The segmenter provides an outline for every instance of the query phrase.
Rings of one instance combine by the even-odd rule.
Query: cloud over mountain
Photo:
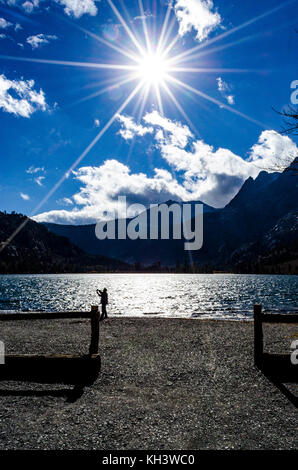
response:
[[[250,150],[249,156],[246,160],[226,148],[216,148],[196,138],[187,126],[160,115],[156,110],[145,115],[141,124],[137,124],[132,117],[122,116],[117,117],[121,125],[120,134],[126,141],[136,136],[140,139],[149,139],[153,142],[168,168],[154,168],[152,176],[140,172],[136,173],[128,166],[114,159],[108,159],[99,166],[88,166],[82,167],[73,172],[73,177],[81,183],[81,189],[71,197],[74,203],[70,210],[55,210],[37,215],[34,220],[41,221],[76,224],[94,222],[101,218],[103,211],[113,212],[117,208],[117,196],[126,196],[129,203],[141,203],[145,205],[161,202],[171,199],[185,201],[200,200],[215,207],[222,207],[232,199],[249,176],[256,177],[272,160],[273,156],[279,159],[289,155],[298,156],[298,149],[294,142],[288,137],[283,136],[272,130],[262,132],[257,142]]]

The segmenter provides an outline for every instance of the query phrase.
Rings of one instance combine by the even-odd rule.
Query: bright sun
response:
[[[169,70],[169,66],[167,62],[164,57],[160,54],[156,53],[150,53],[152,54],[147,54],[140,59],[137,68],[137,76],[141,79],[146,83],[151,84],[161,84],[165,79]]]

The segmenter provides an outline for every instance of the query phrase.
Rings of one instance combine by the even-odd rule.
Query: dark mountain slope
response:
[[[31,273],[72,272],[103,271],[109,270],[126,269],[129,268],[125,263],[102,256],[96,256],[86,255],[81,249],[74,245],[65,237],[59,236],[49,231],[46,227],[31,220],[20,214],[5,214],[0,212],[0,247],[4,246],[6,241],[17,228],[26,221],[24,226],[16,236],[0,253],[0,273]]]
[[[266,266],[266,271],[274,273],[282,272],[286,272],[290,273],[298,271],[298,210],[294,210],[279,219],[269,231],[265,233],[258,242],[252,242],[242,246],[238,249],[234,251],[231,257],[231,262],[234,267],[241,272],[250,272],[254,265],[254,271],[259,270],[263,271]]]
[[[75,225],[65,225],[46,223],[44,225],[52,232],[59,235],[66,236],[70,241],[78,246],[86,252],[92,254],[104,254],[108,256],[114,256],[118,259],[122,259],[129,263],[140,262],[149,265],[159,261],[167,265],[174,265],[178,259],[183,261],[184,257],[184,253],[181,254],[181,246],[183,252],[183,246],[180,241],[174,240],[128,240],[105,240],[101,241],[96,238],[95,231],[95,224],[73,226]],[[203,204],[204,210],[204,214],[211,213],[215,213],[219,210],[200,202],[191,201],[187,203],[191,205],[191,213],[194,217],[194,206],[199,203]],[[180,204],[175,201],[168,201],[164,204],[169,205],[173,203]],[[147,212],[148,227],[149,225],[149,212]],[[127,219],[127,223],[132,219]]]
[[[253,243],[255,248],[262,243],[262,238],[280,219],[297,208],[298,181],[297,175],[289,170],[281,174],[269,174],[262,172],[254,181],[251,177],[246,181],[236,196],[226,207],[214,214],[207,214],[204,218],[204,244],[203,249],[194,254],[195,261],[201,263],[209,261],[217,267],[231,268],[235,266],[236,260],[235,251],[245,249],[245,245]]]

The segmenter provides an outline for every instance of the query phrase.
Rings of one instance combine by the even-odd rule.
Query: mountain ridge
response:
[[[67,237],[57,235],[51,232],[43,225],[36,222],[21,214],[14,213],[10,214],[0,212],[0,248],[3,248],[0,254],[0,273],[48,273],[81,272],[100,271],[102,272],[119,269],[123,270],[128,269],[127,264],[121,261],[111,259],[105,256],[92,256],[85,253],[82,249],[71,243]],[[6,246],[6,242],[12,234],[23,224],[23,227],[10,242]]]
[[[297,205],[298,183],[297,174],[287,170],[282,173],[267,173],[263,171],[254,179],[248,177],[236,196],[223,208],[216,209],[204,204],[204,241],[202,249],[197,251],[184,251],[184,240],[129,240],[97,240],[95,233],[95,224],[77,225],[39,224],[29,219],[25,229],[19,233],[13,242],[0,254],[0,272],[31,272],[86,272],[92,270],[132,270],[128,265],[141,266],[166,266],[171,270],[183,265],[190,271],[209,272],[216,270],[225,270],[237,272],[274,272],[274,266],[288,264],[288,271],[297,273],[298,245],[298,222]],[[4,243],[18,225],[28,218],[18,214],[6,215],[0,212],[0,242]],[[191,201],[192,209],[201,201]],[[15,220],[5,228],[5,220]],[[169,205],[177,201],[167,201],[163,204]],[[51,235],[56,236],[55,241],[51,240]],[[38,239],[29,236],[35,234]],[[38,236],[34,233],[38,229]],[[125,221],[130,223],[131,218]]]
[[[289,171],[270,173],[263,171],[255,179],[248,178],[233,199],[223,208],[217,209],[204,205],[204,241],[203,248],[196,252],[185,252],[183,248],[183,241],[175,240],[97,240],[95,234],[95,225],[73,226],[46,224],[49,229],[55,232],[69,237],[72,242],[92,253],[104,253],[109,256],[113,255],[118,258],[130,263],[142,263],[146,265],[159,262],[164,265],[174,266],[178,264],[182,264],[191,257],[194,264],[201,267],[209,265],[211,269],[242,269],[247,270],[246,262],[257,264],[266,252],[265,245],[265,236],[274,226],[281,219],[297,209],[297,176]],[[192,200],[192,204],[200,203]],[[295,255],[293,250],[290,257]],[[166,201],[170,203],[174,201]]]

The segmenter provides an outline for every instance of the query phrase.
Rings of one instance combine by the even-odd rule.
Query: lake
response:
[[[298,276],[215,274],[75,274],[41,275],[0,275],[0,310],[5,311],[44,311],[89,310],[92,304],[99,304],[99,299],[95,291],[104,287],[108,289],[109,298],[108,313],[112,315],[133,316],[141,316],[194,317],[220,319],[252,319],[253,303],[261,303],[265,310],[286,312],[298,310],[298,293],[297,284]]]

